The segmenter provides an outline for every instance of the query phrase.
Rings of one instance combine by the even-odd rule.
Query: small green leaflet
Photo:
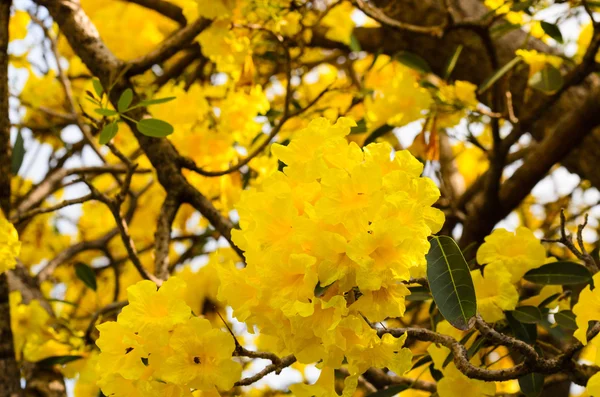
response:
[[[547,63],[544,68],[533,75],[528,81],[529,86],[547,95],[553,94],[560,89],[563,85],[563,78],[561,72],[555,67],[551,64]]]
[[[92,268],[87,265],[80,262],[75,265],[75,272],[78,278],[89,288],[95,291],[97,290],[97,284],[96,277],[95,273]]]
[[[537,336],[537,329],[536,325],[532,324],[525,324],[520,322],[514,318],[511,311],[507,311],[509,312],[505,312],[507,320],[512,331],[515,337],[529,344],[535,343]]]
[[[122,92],[122,93],[118,101],[117,108],[120,113],[125,112],[130,105],[133,99],[133,91],[129,88]]]
[[[535,397],[540,396],[543,388],[544,380],[544,375],[537,373],[530,373],[519,378],[518,381],[521,391],[525,396],[530,397]]]
[[[38,365],[43,366],[63,365],[79,359],[83,358],[83,356],[71,355],[66,355],[64,356],[52,356],[44,359],[37,362]]]
[[[454,69],[456,65],[461,53],[463,49],[463,45],[461,44],[462,45],[458,45],[455,51],[449,61],[445,69],[444,76],[444,80],[448,80]]]
[[[162,120],[150,118],[146,119],[143,119],[137,122],[137,127],[139,132],[145,135],[150,137],[154,137],[158,138],[165,137],[173,133],[174,130],[172,125]]]
[[[421,57],[415,54],[410,52],[402,51],[395,55],[394,59],[408,67],[423,73],[431,73],[431,68],[427,62]]]
[[[523,60],[519,57],[515,57],[510,61],[502,67],[496,71],[493,75],[483,82],[480,86],[477,93],[481,94],[486,91],[496,82],[509,71],[519,63]]]
[[[561,32],[558,26],[555,24],[550,23],[542,21],[541,26],[544,32],[549,36],[559,43],[562,44],[564,43],[563,37]]]
[[[111,141],[116,135],[118,131],[118,122],[114,121],[104,126],[99,136],[99,142],[102,146],[103,145]]]
[[[95,112],[103,116],[113,116],[118,115],[118,112],[110,109],[102,108],[98,108],[93,110],[95,111]]]
[[[542,313],[538,307],[534,306],[521,306],[512,311],[512,314],[514,318],[522,323],[529,324],[536,324],[542,321]]]
[[[592,275],[586,267],[570,261],[561,261],[557,262],[549,263],[538,268],[530,270],[524,275],[524,279],[531,282],[544,285],[567,285],[586,284],[592,281]]]
[[[572,311],[568,310],[564,310],[554,314],[554,319],[557,324],[565,329],[576,330],[578,327],[576,323],[576,317]]]
[[[98,79],[93,79],[92,82],[94,90],[99,99],[100,98],[101,98],[104,91],[102,85]]]
[[[354,34],[352,34],[350,39],[350,43],[349,45],[350,49],[354,52],[359,52],[361,51],[361,47],[360,43]]]
[[[358,121],[356,126],[352,127],[351,126],[351,130],[350,134],[360,134],[366,132],[367,132],[367,125],[365,119],[362,119]]]
[[[441,314],[451,324],[458,329],[467,330],[474,324],[477,307],[475,291],[469,268],[457,244],[450,236],[440,236],[430,239],[431,248],[426,256],[427,264],[427,276],[431,292]]]
[[[11,171],[12,175],[16,175],[20,169],[22,165],[25,154],[24,142],[21,131],[20,129],[17,134],[15,142],[12,150],[11,167]]]

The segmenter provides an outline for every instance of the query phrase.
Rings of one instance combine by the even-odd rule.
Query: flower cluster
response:
[[[13,269],[16,265],[16,258],[19,254],[21,245],[19,241],[17,232],[14,227],[4,216],[0,210],[0,274],[8,270]]]
[[[213,328],[209,320],[193,316],[190,308],[185,302],[187,284],[177,277],[172,277],[159,288],[151,281],[141,281],[127,289],[129,303],[121,312],[116,322],[105,322],[98,326],[100,336],[96,343],[101,351],[97,361],[101,376],[98,383],[106,395],[116,396],[147,395],[191,396],[190,389],[212,392],[216,389],[229,390],[241,375],[241,364],[231,359],[235,348],[233,337],[225,331]],[[131,390],[136,394],[127,394]]]
[[[357,376],[370,367],[386,367],[400,375],[410,368],[411,352],[402,348],[403,338],[395,339],[389,334],[380,339],[367,321],[376,322],[403,315],[405,296],[410,293],[403,282],[425,274],[425,255],[429,248],[427,236],[438,231],[443,222],[443,213],[431,206],[440,195],[432,180],[420,177],[423,165],[406,151],[393,153],[389,144],[371,144],[362,149],[345,138],[354,122],[342,117],[333,125],[323,117],[312,121],[307,128],[298,132],[287,146],[273,145],[272,152],[286,167],[266,178],[260,186],[244,192],[238,205],[241,230],[234,230],[232,236],[236,244],[244,250],[247,266],[242,269],[221,267],[219,297],[233,307],[235,318],[261,330],[260,341],[279,354],[294,353],[302,364],[323,360],[324,367],[339,368],[345,357],[351,375]]]

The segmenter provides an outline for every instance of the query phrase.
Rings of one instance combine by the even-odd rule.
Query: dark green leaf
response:
[[[507,320],[512,331],[516,338],[521,340],[527,343],[532,344],[536,341],[537,337],[537,329],[536,325],[532,324],[524,324],[518,321],[512,316],[512,312],[505,312]]]
[[[498,70],[490,77],[484,81],[481,85],[478,90],[478,94],[481,94],[491,87],[492,85],[508,72],[519,63],[523,60],[519,57],[515,57]]]
[[[349,46],[351,50],[355,52],[359,52],[361,51],[361,47],[360,43],[354,34],[352,34],[350,40],[351,38],[350,44]]]
[[[172,125],[162,120],[150,118],[146,119],[143,119],[137,122],[138,131],[147,136],[154,137],[158,138],[165,137],[173,133],[174,130]]]
[[[103,145],[111,141],[116,135],[118,131],[118,122],[114,121],[104,126],[99,136],[99,142],[102,146]]]
[[[101,98],[104,91],[102,85],[98,79],[93,79],[92,82],[94,90],[99,99],[100,98]]]
[[[431,68],[428,63],[424,59],[419,56],[415,54],[410,52],[402,51],[394,56],[394,59],[408,67],[423,73],[431,73]]]
[[[530,373],[519,378],[518,380],[522,393],[529,397],[536,397],[540,395],[543,389],[544,377],[542,374],[536,373]]]
[[[554,319],[557,324],[562,327],[566,329],[576,330],[578,328],[575,319],[576,317],[572,311],[568,310],[564,310],[554,314]]]
[[[113,116],[118,115],[118,112],[110,109],[102,108],[98,108],[93,110],[95,111],[95,112],[103,116]]]
[[[452,56],[449,60],[447,65],[446,66],[444,74],[444,80],[448,80],[452,73],[463,49],[463,45],[458,45],[455,51]]]
[[[92,268],[87,265],[80,262],[75,265],[75,272],[78,278],[89,288],[95,291],[97,290],[97,284],[96,277],[95,273]]]
[[[367,132],[367,125],[365,120],[363,119],[362,119],[358,121],[356,126],[352,127],[351,130],[350,134],[360,134],[366,132]]]
[[[511,312],[513,316],[516,320],[526,324],[536,324],[542,321],[542,314],[539,308],[535,306],[520,306]]]
[[[414,363],[411,369],[414,369],[424,365],[428,363],[432,362],[432,357],[428,354],[418,360]]]
[[[548,95],[556,92],[562,87],[563,83],[563,78],[561,72],[549,63],[544,66],[544,68],[536,73],[529,79],[528,83],[531,87]]]
[[[383,136],[394,129],[394,127],[386,124],[384,124],[384,125],[378,128],[369,135],[365,140],[363,144],[363,146],[365,146],[371,143],[376,141],[379,138]]]
[[[406,296],[406,300],[409,301],[422,301],[431,299],[432,297],[430,293],[428,288],[420,286],[416,286],[418,287],[409,287],[410,293],[410,295]]]
[[[560,293],[556,293],[543,300],[538,306],[538,308],[542,309],[544,308],[555,300],[561,295]]]
[[[160,104],[169,102],[177,98],[175,97],[166,97],[164,98],[148,99],[140,101],[138,105],[145,106]]]
[[[37,362],[38,365],[43,366],[63,365],[79,359],[83,358],[83,356],[71,355],[66,355],[64,356],[52,356],[44,359]]]
[[[392,397],[409,388],[409,385],[394,385],[370,394],[367,396],[372,397]]]
[[[16,137],[12,152],[11,165],[11,171],[12,175],[16,175],[20,169],[22,165],[25,154],[24,141],[20,130],[19,130]]]
[[[119,112],[123,112],[127,110],[127,109],[130,105],[133,99],[133,91],[129,88],[122,92],[122,93],[118,101],[117,108]]]
[[[524,279],[531,282],[544,285],[563,285],[586,284],[592,281],[592,276],[588,269],[585,267],[576,263],[567,261],[561,261],[557,262],[549,263],[538,268],[530,270],[524,275]]]
[[[468,266],[457,244],[450,236],[440,236],[430,239],[431,247],[426,257],[427,261],[427,276],[432,294],[442,316],[458,329],[467,330],[474,324],[477,307],[475,290]]]
[[[554,24],[542,21],[541,26],[545,33],[559,43],[562,44],[564,43],[563,37],[559,28],[556,24]]]

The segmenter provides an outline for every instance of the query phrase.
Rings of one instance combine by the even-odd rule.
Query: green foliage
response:
[[[569,285],[586,284],[592,282],[592,276],[588,269],[585,267],[576,263],[567,261],[560,261],[547,264],[535,269],[530,270],[524,275],[524,279],[531,282],[544,285]]]
[[[108,102],[103,102],[103,87],[98,79],[92,79],[95,95],[88,90],[86,99],[97,106],[94,112],[106,118],[110,118],[115,117],[104,124],[99,135],[99,144],[104,145],[111,141],[116,135],[119,129],[118,120],[127,120],[135,124],[139,132],[150,137],[160,138],[165,137],[173,133],[174,129],[167,121],[152,118],[139,120],[135,120],[126,113],[138,108],[161,104],[168,102],[176,98],[174,97],[157,98],[142,100],[132,106],[134,98],[134,93],[132,89],[127,89],[123,91],[119,97],[117,104],[117,110],[108,108]]]
[[[97,282],[95,273],[93,269],[87,265],[80,262],[75,265],[75,272],[77,277],[89,288],[95,291],[97,290]]]
[[[439,236],[431,239],[431,248],[426,256],[427,262],[427,276],[432,294],[442,316],[458,329],[467,330],[473,325],[477,309],[475,290],[469,269],[460,249],[454,240],[447,236]]]
[[[24,157],[26,152],[24,146],[24,142],[20,129],[17,134],[14,146],[13,146],[11,162],[11,174],[16,175],[20,169],[22,165]]]

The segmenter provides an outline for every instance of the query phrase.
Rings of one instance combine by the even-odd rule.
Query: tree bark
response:
[[[8,95],[8,44],[9,40],[8,33],[8,27],[10,16],[11,0],[2,0],[0,4],[0,209],[8,216],[10,208],[11,186],[11,158],[10,129]],[[23,396],[20,384],[20,371],[16,359],[11,324],[8,281],[6,271],[0,275],[0,397],[12,397]]]

